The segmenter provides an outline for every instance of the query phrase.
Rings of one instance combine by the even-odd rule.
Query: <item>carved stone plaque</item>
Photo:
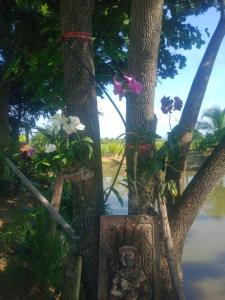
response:
[[[100,249],[98,299],[103,300],[156,300],[160,299],[160,274],[159,251],[158,219],[156,216],[138,215],[132,216],[102,216],[100,228]]]

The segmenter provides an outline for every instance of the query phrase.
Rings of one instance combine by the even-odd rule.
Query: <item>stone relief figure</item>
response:
[[[125,246],[119,248],[118,252],[119,264],[118,269],[115,273],[112,280],[110,292],[110,300],[116,299],[127,300],[148,300],[152,299],[152,293],[151,286],[149,282],[148,277],[143,270],[141,263],[141,257],[137,248],[133,246],[129,246],[125,245]]]

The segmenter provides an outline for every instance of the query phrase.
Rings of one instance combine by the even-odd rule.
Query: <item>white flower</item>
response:
[[[51,124],[49,128],[50,131],[55,133],[56,134],[60,131],[61,117],[61,115],[60,114],[56,114],[52,116],[50,120]]]
[[[55,126],[52,125],[47,128],[53,133],[54,131],[55,135],[56,133],[57,135],[60,130],[60,126],[53,125]]]
[[[81,123],[79,118],[75,116],[69,116],[69,119],[71,123],[71,127],[75,130],[77,131],[78,130],[84,130],[85,128],[85,126]]]
[[[76,126],[76,129],[79,130],[84,130],[85,129],[85,125],[84,125],[80,123],[80,124]]]
[[[45,153],[49,153],[53,152],[57,150],[56,145],[52,144],[47,144],[49,145],[46,145]]]
[[[61,115],[56,113],[55,116],[54,114],[50,120],[53,126],[60,126],[61,122]]]
[[[64,125],[63,123],[63,128],[65,132],[69,135],[75,132],[71,126],[71,123],[70,125],[66,123]]]
[[[66,124],[69,120],[66,116],[62,115],[64,116],[61,116],[60,123],[61,125]]]
[[[69,119],[71,123],[72,124],[76,125],[80,124],[80,119],[78,117],[74,116],[69,116]]]

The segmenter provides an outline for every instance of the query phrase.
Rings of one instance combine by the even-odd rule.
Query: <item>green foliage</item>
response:
[[[9,288],[22,288],[25,284],[28,276],[31,280],[33,286],[37,284],[41,286],[47,293],[51,287],[58,293],[61,289],[62,281],[62,264],[64,255],[68,252],[68,245],[65,239],[58,232],[53,238],[46,235],[49,217],[43,208],[38,207],[24,210],[22,214],[12,223],[8,225],[6,229],[0,233],[0,244],[4,246],[4,250],[9,253],[9,259],[5,274],[7,282]]]
[[[163,146],[165,142],[165,140],[161,139],[156,139],[155,144],[156,150],[159,150],[162,146],[163,148]]]
[[[219,144],[220,140],[225,136],[225,128],[222,129],[217,131],[216,131],[212,134],[209,133],[205,135],[199,143],[198,146],[198,150],[206,155],[211,153],[215,147]]]
[[[116,197],[121,206],[123,207],[123,198],[121,196],[119,191],[114,187],[113,189],[112,187],[112,191]]]
[[[178,192],[177,187],[175,181],[171,180],[167,182],[161,182],[160,185],[159,193],[161,197],[165,196],[169,194],[173,200],[173,204],[174,204],[176,199],[178,195]]]
[[[122,141],[114,139],[108,139],[106,138],[101,140],[101,152],[103,156],[111,156],[120,155],[124,150],[124,143],[123,145]]]
[[[213,107],[206,110],[205,110],[202,116],[203,121],[199,121],[197,125],[197,130],[194,131],[192,150],[193,148],[195,149],[206,154],[208,154],[212,152],[212,151],[215,147],[219,143],[221,139],[225,134],[225,109],[221,109],[218,107]]]
[[[129,44],[129,35],[130,14],[131,0],[126,0],[122,1],[118,0],[100,0],[95,3],[96,8],[94,11],[93,21],[95,41],[94,46],[97,78],[104,83],[111,82],[112,75],[116,72],[125,72],[127,63],[127,52]],[[178,73],[177,69],[181,69],[186,66],[186,59],[182,52],[178,53],[179,49],[192,49],[195,45],[198,49],[204,44],[200,30],[196,27],[186,22],[186,17],[193,14],[197,15],[206,11],[212,6],[218,3],[214,0],[206,3],[198,0],[186,1],[174,1],[168,0],[165,1],[161,39],[159,55],[158,72],[158,76],[162,78],[173,77]]]
[[[203,136],[196,128],[193,132],[192,142],[190,148],[190,150],[197,150],[199,149],[199,145],[201,144],[203,139],[205,138]]]
[[[15,161],[21,163],[21,165],[25,166],[24,161],[22,161],[19,157],[17,144],[15,143],[14,145],[13,141],[10,141],[10,145],[8,150],[4,151],[0,151],[0,187],[1,185],[0,193],[0,197],[6,197],[11,194],[15,192],[18,188],[20,184],[20,182],[18,178],[11,169],[6,163],[5,158],[6,156]]]
[[[37,151],[38,152],[42,152],[44,151],[48,140],[46,136],[42,133],[39,131],[37,132],[32,136],[31,143]]]
[[[10,125],[14,131],[30,128],[38,116],[52,114],[59,109],[64,107],[64,94],[62,60],[61,50],[59,40],[61,34],[60,27],[59,1],[25,0],[8,0],[0,12],[0,31],[1,41],[0,45],[1,61],[1,79],[9,81],[10,103]],[[112,83],[113,74],[127,71],[127,55],[129,43],[130,8],[131,0],[97,0],[95,4],[93,19],[94,55],[97,79],[103,84]],[[176,1],[166,0],[164,8],[163,25],[161,37],[158,68],[158,76],[162,78],[173,77],[178,73],[178,69],[185,67],[186,59],[183,53],[178,53],[179,49],[190,49],[195,46],[199,48],[203,43],[199,29],[185,22],[188,15],[203,13],[213,6],[218,6],[217,1],[200,1],[196,0],[188,1]],[[98,94],[103,93],[99,89]]]
[[[198,130],[201,130],[207,133],[213,133],[222,129],[225,127],[225,109],[221,109],[218,107],[213,107],[204,111],[202,118],[206,121],[202,121],[198,122],[197,127]]]
[[[7,165],[4,160],[4,158],[3,154],[0,154],[0,172],[1,170],[0,177],[0,187],[1,185],[0,193],[0,197],[5,197],[15,191],[18,186],[19,181],[11,170]]]

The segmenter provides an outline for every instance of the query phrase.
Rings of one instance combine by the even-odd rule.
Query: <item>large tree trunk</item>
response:
[[[181,198],[177,200],[176,204],[169,211],[169,216],[171,232],[173,240],[174,248],[176,253],[178,264],[181,264],[184,242],[187,234],[191,226],[199,212],[206,198],[225,173],[225,136],[207,160],[204,163],[187,187]],[[164,275],[162,289],[163,299],[174,299],[174,293],[171,287],[166,261],[166,257],[163,247],[162,250],[162,257],[161,264],[162,272]]]
[[[128,62],[128,75],[133,75],[139,81],[143,83],[144,87],[143,93],[139,96],[129,93],[127,97],[126,122],[127,142],[126,154],[127,160],[127,168],[129,191],[129,214],[138,213],[146,213],[154,198],[153,193],[154,189],[145,179],[144,174],[147,161],[152,156],[138,150],[141,148],[136,144],[143,144],[151,147],[152,141],[151,137],[145,134],[154,132],[156,127],[154,113],[154,101],[156,80],[158,53],[160,38],[163,9],[163,0],[142,0],[140,6],[140,1],[132,0],[131,16],[130,39]],[[136,137],[131,133],[135,133]]]
[[[127,97],[126,123],[127,141],[126,153],[127,163],[127,169],[129,192],[129,214],[150,213],[150,206],[154,204],[154,183],[145,180],[145,171],[149,167],[148,162],[152,159],[151,155],[141,151],[141,147],[135,144],[144,144],[149,151],[153,142],[156,124],[154,113],[154,103],[158,54],[160,38],[163,9],[163,0],[146,0],[140,1],[132,0],[129,54],[128,61],[128,75],[134,75],[136,79],[144,84],[144,92],[139,96],[130,93]],[[167,300],[176,298],[173,287],[171,283],[163,236],[160,241],[161,243],[160,251],[161,261],[161,274],[160,278],[161,282],[161,299]],[[182,253],[182,249],[178,253]],[[182,255],[178,255],[178,258]]]
[[[177,184],[180,196],[184,190],[185,186],[185,178],[186,174],[187,158],[189,151],[190,146],[192,139],[192,133],[196,125],[200,109],[210,77],[213,67],[216,58],[221,44],[223,40],[225,33],[225,20],[223,12],[221,18],[213,35],[209,43],[198,69],[192,84],[185,106],[183,110],[179,125],[172,133],[172,138],[176,137],[177,143],[179,143],[180,151],[180,158],[172,162],[172,167],[168,167],[166,179],[169,180],[175,180]]]
[[[91,42],[83,39],[73,38],[67,46],[66,42],[63,49],[64,61],[67,115],[77,115],[86,127],[84,132],[94,140],[94,158],[91,162],[87,162],[88,168],[94,171],[94,177],[87,183],[81,183],[74,185],[73,208],[74,225],[76,232],[80,237],[78,248],[83,257],[83,268],[82,272],[83,282],[87,299],[97,299],[98,261],[99,235],[99,216],[103,207],[103,197],[102,174],[100,148],[100,140],[97,105],[95,82],[80,61],[82,61],[90,71],[94,73],[94,69],[92,47]],[[92,17],[94,0],[61,0],[62,28],[62,32],[92,32]]]
[[[6,84],[0,83],[0,150],[2,150],[9,146],[9,129],[8,110],[8,88]]]

